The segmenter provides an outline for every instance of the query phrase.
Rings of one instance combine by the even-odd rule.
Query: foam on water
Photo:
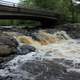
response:
[[[74,65],[73,67],[69,67],[67,70],[68,72],[71,71],[76,71],[80,72],[80,68],[78,69],[76,69],[76,64],[80,63],[80,44],[79,40],[74,40],[69,37],[65,32],[59,32],[52,34],[48,34],[47,36],[53,37],[54,35],[57,39],[58,37],[58,41],[54,43],[52,43],[45,45],[41,45],[38,47],[36,47],[36,52],[34,52],[24,55],[20,55],[16,57],[12,60],[7,63],[6,66],[8,66],[4,69],[0,69],[0,76],[5,76],[9,75],[14,74],[13,72],[9,72],[9,69],[15,72],[20,73],[21,73],[23,75],[25,75],[23,74],[22,73],[23,73],[24,72],[20,70],[19,67],[26,62],[30,60],[41,60],[41,61],[45,59],[46,60],[50,60],[52,61],[57,58],[58,59],[73,60],[73,65]],[[26,74],[28,74],[26,71],[25,74]]]

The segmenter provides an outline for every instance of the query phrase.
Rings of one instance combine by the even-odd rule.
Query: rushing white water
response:
[[[23,71],[20,70],[20,67],[21,65],[29,60],[38,60],[42,61],[43,60],[47,60],[54,61],[54,59],[59,59],[72,60],[73,62],[73,67],[68,67],[67,71],[69,72],[70,71],[75,71],[80,72],[80,68],[78,69],[76,68],[76,64],[80,63],[80,40],[75,40],[70,38],[66,33],[62,31],[63,32],[57,32],[53,34],[48,35],[49,36],[53,37],[54,36],[59,39],[58,40],[58,41],[54,43],[52,43],[45,45],[41,45],[38,47],[36,47],[36,52],[34,52],[24,55],[20,55],[16,57],[12,60],[10,61],[6,64],[8,66],[4,69],[1,69],[0,72],[0,76],[14,75],[13,70],[15,73],[19,73],[23,75],[25,75],[26,80],[30,74],[24,71],[24,74],[23,73]],[[7,70],[9,69],[13,71],[11,72],[11,73]],[[54,35],[52,36],[50,35]]]

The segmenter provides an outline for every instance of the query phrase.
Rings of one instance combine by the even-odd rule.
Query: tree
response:
[[[20,0],[20,3],[19,4],[25,7],[32,8],[30,7],[34,7],[34,2],[33,1],[35,0]]]
[[[76,13],[77,15],[77,10],[74,6],[72,2],[72,0],[21,0],[22,2],[20,3],[24,3],[23,4],[28,6],[26,7],[30,7],[31,6],[32,8],[36,8],[48,10],[52,10],[57,13],[63,14],[65,16],[65,20],[71,22],[76,22],[78,17],[77,17]],[[78,9],[78,14],[80,14],[80,12]]]

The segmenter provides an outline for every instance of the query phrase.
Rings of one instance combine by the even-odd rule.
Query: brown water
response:
[[[30,73],[21,70],[20,67],[22,65],[29,60],[35,60],[44,61],[42,60],[54,61],[54,59],[60,59],[71,60],[73,61],[73,65],[72,67],[68,66],[64,65],[66,64],[61,63],[61,65],[63,65],[69,68],[67,68],[68,73],[70,71],[75,71],[80,73],[80,68],[76,68],[76,64],[80,63],[80,40],[75,40],[70,37],[69,38],[69,34],[68,36],[67,33],[63,31],[59,31],[52,34],[48,33],[44,31],[40,31],[37,33],[35,33],[38,39],[34,40],[36,39],[32,39],[32,37],[23,35],[14,36],[19,43],[19,45],[30,45],[35,47],[36,49],[36,51],[25,55],[20,55],[16,57],[12,60],[10,61],[5,65],[9,66],[4,69],[0,69],[0,76],[15,75],[14,72],[18,72],[17,73],[17,76],[19,73],[19,75],[21,74],[26,79],[28,78],[28,74]],[[8,69],[9,67],[13,72],[9,72]],[[34,77],[33,79],[30,77],[31,78],[30,80],[34,80]]]

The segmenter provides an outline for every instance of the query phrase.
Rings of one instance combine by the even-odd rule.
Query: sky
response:
[[[80,1],[78,0],[72,0],[74,4],[79,5],[80,3]]]
[[[20,1],[18,0],[5,0],[3,1],[8,1],[12,2],[17,3]],[[72,0],[74,3],[79,4],[80,4],[80,1],[76,0]]]
[[[20,1],[18,0],[5,0],[3,1],[8,1],[12,2],[17,3]]]

